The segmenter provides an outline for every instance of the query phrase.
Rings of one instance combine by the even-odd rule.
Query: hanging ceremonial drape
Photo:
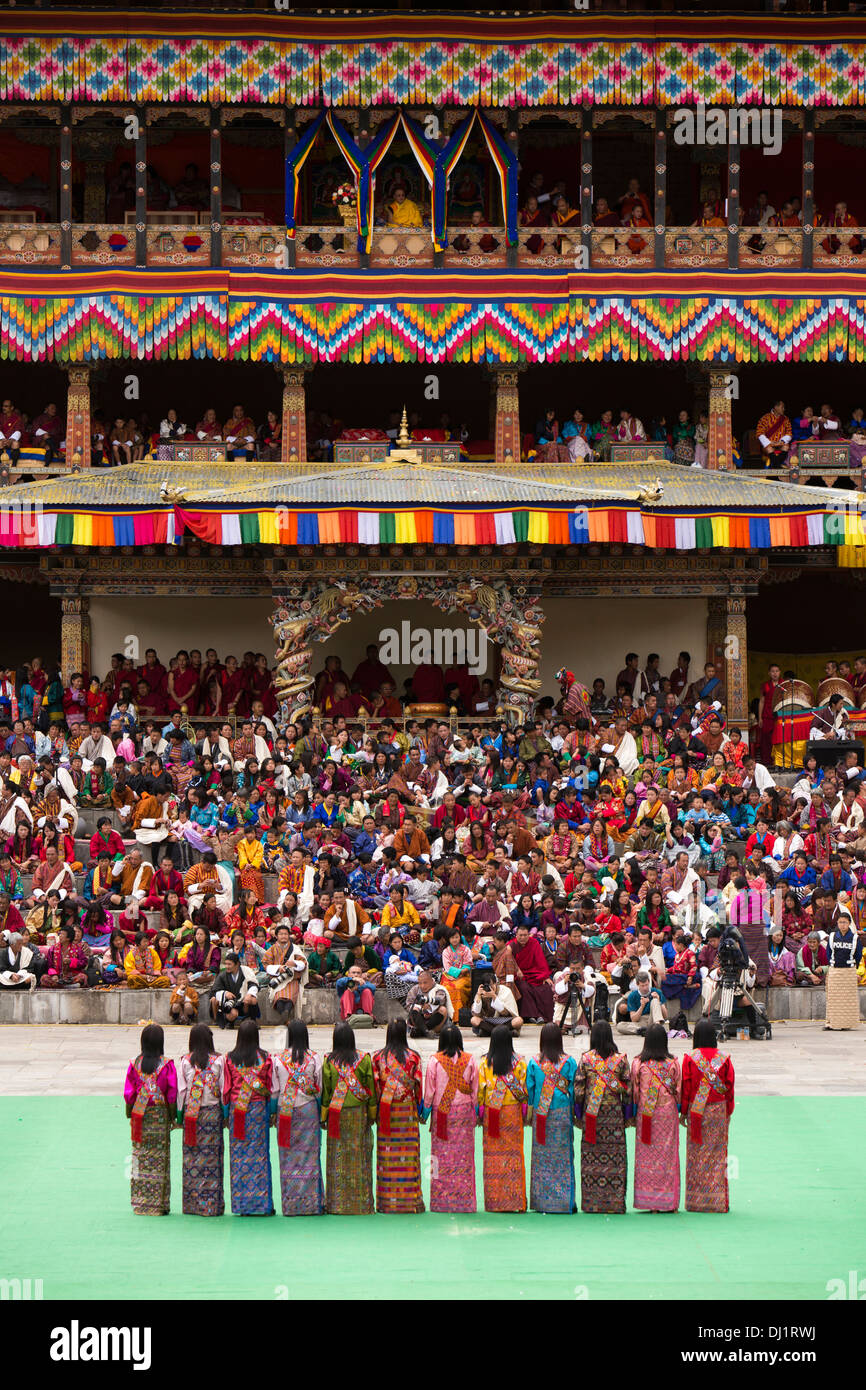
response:
[[[366,511],[323,504],[320,509],[254,508],[239,510],[178,507],[155,510],[128,508],[120,512],[78,510],[38,513],[12,506],[0,515],[0,548],[44,549],[51,546],[120,547],[174,544],[188,534],[214,545],[429,544],[483,546],[529,542],[540,545],[639,544],[679,552],[687,549],[764,550],[822,545],[835,547],[840,565],[866,567],[866,524],[858,514],[841,522],[833,509],[766,513],[688,514],[638,510],[630,505],[541,508],[537,505],[506,510],[487,508],[477,511],[421,506]]]
[[[285,190],[285,219],[288,238],[295,239],[300,197],[300,173],[315,143],[323,122],[327,124],[354,178],[356,186],[356,218],[360,250],[367,246],[370,233],[370,181],[368,175],[366,154],[358,147],[330,108],[320,113],[306,129],[286,159]]]
[[[375,175],[398,131],[402,128],[412,151],[430,188],[431,208],[431,227],[435,222],[435,191],[437,150],[425,137],[419,125],[402,110],[398,110],[369,145],[365,152],[368,168],[367,175],[369,182],[369,204],[372,210],[374,203]],[[370,249],[372,238],[372,218],[366,249]],[[443,246],[437,245],[434,235],[434,249],[441,250]]]
[[[518,197],[517,193],[518,167],[516,156],[496,128],[479,108],[475,108],[455,132],[450,140],[437,156],[434,203],[434,244],[438,249],[447,244],[447,208],[448,180],[463,152],[475,122],[480,125],[490,155],[499,176],[507,246],[517,245]]]

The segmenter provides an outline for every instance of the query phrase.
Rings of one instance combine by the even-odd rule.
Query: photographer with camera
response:
[[[631,990],[618,1007],[618,1020],[616,1026],[618,1033],[644,1035],[651,1024],[661,1024],[667,1032],[669,1026],[666,1004],[660,991],[653,987],[649,973],[639,969],[635,979],[635,988]],[[625,1004],[625,1017],[621,1016],[622,1004]]]
[[[253,973],[244,969],[236,952],[230,951],[224,957],[224,965],[216,977],[210,1007],[211,1015],[221,1028],[232,1027],[241,1013],[253,1020],[258,1019],[260,1012],[257,999],[258,987],[247,977]]]
[[[421,1038],[438,1035],[445,1023],[453,1018],[453,1006],[447,990],[441,985],[437,984],[431,972],[426,970],[419,970],[417,983],[410,988],[405,1000],[409,1035],[413,1038]]]
[[[471,1006],[471,1024],[473,1033],[477,1035],[489,1036],[495,1028],[503,1025],[510,1027],[513,1036],[520,1032],[522,1021],[514,995],[508,985],[499,982],[494,974],[490,980],[480,985]]]

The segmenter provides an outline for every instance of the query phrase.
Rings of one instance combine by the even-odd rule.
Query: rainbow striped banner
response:
[[[328,126],[354,178],[356,189],[356,217],[359,249],[367,245],[371,233],[370,194],[366,155],[355,143],[331,109],[325,109],[311,122],[287,157],[285,163],[285,219],[288,238],[295,239],[300,207],[300,175],[324,123]]]
[[[518,162],[515,154],[496,128],[477,106],[460,126],[437,157],[434,196],[434,244],[447,245],[447,205],[448,181],[465,148],[474,125],[478,123],[484,136],[487,148],[499,176],[507,245],[517,245],[518,201]]]
[[[625,504],[617,506],[593,505],[551,509],[533,508],[464,510],[414,507],[366,510],[351,507],[210,509],[193,506],[112,510],[57,509],[44,512],[14,506],[0,511],[0,547],[37,549],[68,546],[117,548],[173,544],[186,533],[212,545],[250,544],[284,546],[419,544],[494,546],[522,543],[563,546],[598,544],[639,545],[669,551],[758,550],[834,546],[839,565],[866,567],[866,528],[863,515],[855,509],[845,515],[813,507],[769,510],[759,512],[647,510]]]
[[[370,143],[365,153],[368,163],[369,197],[371,208],[375,200],[375,175],[398,132],[402,130],[429,186],[431,203],[431,222],[435,230],[436,149],[425,137],[420,127],[403,109],[399,109]],[[367,248],[368,251],[372,243],[372,224]],[[434,236],[434,246],[437,251],[444,248],[437,244]]]

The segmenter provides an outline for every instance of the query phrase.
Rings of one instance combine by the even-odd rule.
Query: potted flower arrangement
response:
[[[349,226],[355,222],[357,193],[354,183],[345,182],[338,185],[331,195],[333,204],[337,207],[345,225]]]

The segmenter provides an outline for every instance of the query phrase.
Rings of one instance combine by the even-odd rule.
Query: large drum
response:
[[[858,708],[862,709],[866,708],[866,684],[857,692],[858,700]]]
[[[817,706],[822,706],[828,704],[831,697],[837,694],[843,696],[843,705],[847,708],[852,709],[856,708],[857,702],[856,694],[852,685],[843,678],[836,676],[822,680],[817,689],[816,702]]]
[[[773,709],[774,713],[799,711],[812,709],[815,703],[812,688],[807,682],[799,679],[782,681],[774,694]]]

